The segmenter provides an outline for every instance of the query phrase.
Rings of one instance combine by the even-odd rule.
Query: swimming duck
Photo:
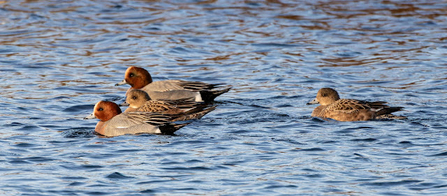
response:
[[[131,86],[127,93],[132,89],[140,89],[146,91],[153,100],[163,99],[166,100],[175,100],[189,98],[193,98],[197,102],[211,102],[218,96],[229,91],[231,88],[231,86],[222,86],[222,84],[210,84],[202,82],[198,82],[179,80],[173,80],[153,81],[151,76],[148,71],[143,68],[131,66],[125,71],[125,76],[123,81],[115,84],[115,86],[127,84]]]
[[[130,106],[124,112],[156,112],[164,114],[175,114],[180,116],[172,121],[199,119],[216,108],[216,106],[206,107],[210,104],[203,104],[197,103],[191,98],[187,99],[173,100],[152,100],[146,92],[142,90],[132,89],[127,93],[126,101],[120,105],[126,106],[124,105]]]
[[[100,101],[94,106],[93,113],[83,119],[90,119],[97,118],[100,120],[95,127],[95,132],[102,135],[110,137],[128,134],[139,134],[143,133],[156,134],[173,134],[174,132],[188,124],[189,123],[177,124],[171,123],[171,120],[179,116],[171,116],[166,114],[143,112],[135,112],[121,113],[121,110],[116,103],[108,101]]]
[[[352,99],[340,99],[339,95],[337,91],[331,88],[321,88],[318,92],[316,98],[312,101],[306,104],[321,104],[313,110],[311,117],[330,118],[339,121],[363,121],[377,119],[406,119],[406,117],[392,115],[393,112],[401,111],[404,107],[391,107],[385,104],[387,103],[382,101],[371,102]]]

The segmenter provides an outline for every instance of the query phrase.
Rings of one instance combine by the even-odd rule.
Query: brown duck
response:
[[[390,113],[401,111],[404,107],[391,107],[385,104],[387,103],[382,101],[372,102],[364,101],[352,99],[340,99],[337,91],[331,88],[321,88],[318,92],[316,98],[312,101],[306,104],[319,104],[321,105],[315,108],[311,115],[312,117],[329,118],[339,121],[363,121],[377,119],[406,119],[406,117],[396,116]]]
[[[127,94],[126,101],[119,105],[125,106],[129,106],[125,111],[125,113],[132,112],[146,112],[168,114],[172,114],[179,115],[179,117],[171,121],[187,120],[198,119],[202,117],[216,108],[216,106],[208,107],[208,104],[203,104],[195,102],[193,98],[186,99],[172,100],[152,100],[149,96],[145,91],[141,90],[131,89]]]

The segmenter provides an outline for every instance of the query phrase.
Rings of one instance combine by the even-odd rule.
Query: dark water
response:
[[[299,2],[278,0],[260,1],[151,1],[145,0],[77,1],[3,0],[0,4],[0,131],[0,195],[7,195],[297,195],[447,195],[447,99],[447,60],[447,3],[443,1],[303,1]],[[101,138],[92,133],[97,120],[86,121],[81,119],[90,113],[94,104],[101,99],[121,101],[127,87],[115,87],[130,64],[147,68],[156,80],[177,79],[232,84],[235,89],[217,99],[218,109],[179,131],[177,136],[142,135]],[[309,117],[314,107],[306,105],[321,87],[334,87],[346,98],[388,101],[390,105],[406,107],[400,114],[408,116],[408,120],[353,122],[323,121]]]

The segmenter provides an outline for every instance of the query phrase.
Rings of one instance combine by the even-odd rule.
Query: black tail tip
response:
[[[200,91],[202,98],[205,102],[210,102],[214,101],[215,98],[225,93],[226,93],[232,89],[232,86],[227,86],[227,88],[222,89],[218,90],[214,90]]]
[[[159,128],[161,131],[163,135],[174,135],[175,132],[185,126],[191,123],[176,124],[174,123],[170,123],[159,127]]]

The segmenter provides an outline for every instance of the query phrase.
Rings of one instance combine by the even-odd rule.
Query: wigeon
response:
[[[96,104],[94,108],[93,113],[84,118],[89,119],[97,118],[100,120],[97,124],[95,128],[95,132],[102,135],[110,137],[123,135],[128,134],[139,134],[143,133],[156,134],[172,134],[179,129],[188,124],[189,123],[177,124],[171,123],[171,119],[178,116],[170,116],[165,114],[155,113],[141,112],[137,112],[121,113],[121,110],[117,104],[113,102],[105,101],[101,101]]]
[[[153,100],[157,100],[161,99],[168,100],[173,100],[189,98],[193,98],[197,102],[211,102],[218,96],[229,91],[231,88],[231,86],[222,86],[222,84],[210,84],[202,82],[187,81],[181,80],[176,80],[152,81],[152,78],[148,71],[143,68],[132,66],[126,70],[124,80],[116,84],[116,86],[121,85],[128,84],[131,86],[129,90],[134,89],[140,89],[146,91]]]
[[[156,112],[164,114],[174,114],[181,115],[180,117],[172,120],[173,121],[198,119],[202,117],[206,114],[214,110],[216,106],[211,107],[207,108],[208,104],[200,104],[195,102],[192,98],[188,99],[174,100],[151,100],[150,96],[143,90],[131,89],[127,94],[126,102],[119,105],[130,106],[124,112]]]
[[[394,114],[390,114],[397,111],[401,111],[404,107],[389,107],[384,101],[370,102],[352,99],[340,99],[339,95],[335,89],[329,88],[321,88],[318,92],[316,98],[307,104],[320,104],[320,106],[316,107],[313,111],[311,115],[313,117],[328,118],[333,119],[339,121],[363,121],[377,119],[406,119],[406,117],[392,115]]]

